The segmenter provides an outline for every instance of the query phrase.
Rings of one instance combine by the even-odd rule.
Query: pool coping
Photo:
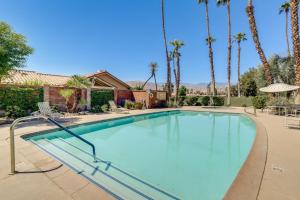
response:
[[[88,122],[84,122],[80,124],[75,124],[67,125],[66,127],[70,128],[94,123],[114,120],[137,116],[141,116],[150,114],[163,112],[182,111],[207,112],[211,112],[233,114],[239,114],[244,115],[248,117],[253,120],[256,125],[256,136],[253,145],[247,158],[240,170],[234,181],[224,197],[225,200],[248,199],[257,199],[259,192],[267,158],[268,144],[267,138],[267,134],[265,128],[262,123],[258,121],[255,117],[246,113],[240,112],[242,111],[236,112],[223,110],[219,110],[219,108],[214,108],[206,110],[200,110],[189,108],[179,108],[175,109],[166,109],[156,110],[145,113],[137,113],[105,119],[92,121]],[[24,134],[20,137],[23,139],[30,136],[39,134],[43,134],[57,130],[57,128],[52,128],[42,131],[36,131]]]

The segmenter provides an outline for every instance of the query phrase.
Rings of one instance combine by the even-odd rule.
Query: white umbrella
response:
[[[261,92],[274,93],[284,92],[298,90],[300,87],[298,86],[285,84],[283,83],[274,83],[276,84],[272,84],[266,87],[261,88],[259,89]]]

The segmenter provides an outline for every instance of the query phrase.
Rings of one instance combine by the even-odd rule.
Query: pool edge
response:
[[[257,195],[258,196],[267,158],[267,150],[268,146],[267,136],[265,128],[262,123],[258,121],[255,117],[246,113],[240,112],[229,111],[216,109],[201,110],[190,108],[178,108],[174,109],[166,109],[156,110],[145,113],[137,113],[104,119],[87,122],[79,124],[74,123],[66,127],[73,127],[95,123],[125,118],[163,112],[180,111],[210,112],[222,113],[233,114],[238,114],[243,115],[248,117],[255,123],[256,127],[256,136],[252,147],[250,151],[246,160],[240,170],[232,184],[229,188],[224,197],[225,200],[248,199],[257,199]],[[21,138],[26,140],[25,138],[32,135],[41,134],[54,131],[57,128],[52,128],[42,131],[37,131],[29,133],[26,133],[20,136]]]

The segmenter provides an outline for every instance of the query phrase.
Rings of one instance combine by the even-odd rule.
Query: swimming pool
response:
[[[56,131],[28,136],[24,139],[29,140],[54,157],[111,194],[118,199],[180,199],[197,200],[201,199],[212,200],[222,199],[233,182],[250,151],[256,135],[256,126],[251,119],[243,115],[219,113],[182,111],[170,111],[129,117],[90,124],[85,124],[71,128],[72,131],[95,145],[97,156],[100,162],[94,163],[90,146],[63,131]]]

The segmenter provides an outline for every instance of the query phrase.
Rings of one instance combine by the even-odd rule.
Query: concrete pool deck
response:
[[[4,125],[0,126],[0,193],[1,199],[98,199],[115,199],[103,190],[99,188],[57,161],[53,159],[32,144],[23,140],[20,136],[30,133],[55,128],[55,127],[42,121],[37,122],[30,122],[21,124],[15,131],[16,153],[16,170],[20,172],[14,175],[9,175],[10,169],[9,134],[9,125]],[[257,117],[252,117],[257,123],[260,129],[265,130],[267,138],[267,149],[263,140],[257,139],[263,143],[258,143],[258,148],[253,149],[260,151],[260,154],[254,153],[258,156],[249,156],[248,163],[252,170],[257,166],[260,172],[253,176],[245,165],[240,174],[249,178],[237,178],[232,187],[226,196],[226,199],[233,199],[234,195],[240,199],[255,199],[259,190],[258,199],[265,200],[272,199],[296,200],[300,199],[300,172],[299,168],[300,164],[300,129],[288,129],[284,127],[284,117],[269,115],[265,113],[258,112]],[[105,114],[76,116],[72,117],[66,125],[70,125],[109,119],[119,117],[158,111],[171,110],[169,109],[162,109],[157,110],[130,111],[130,114]],[[225,108],[211,109],[196,107],[186,107],[182,109],[201,111],[212,111],[223,112],[244,113],[243,108]],[[263,154],[261,154],[265,149],[267,157],[266,164],[262,169]],[[246,188],[245,185],[249,180],[253,187]],[[264,172],[263,177],[261,182],[261,174]]]

